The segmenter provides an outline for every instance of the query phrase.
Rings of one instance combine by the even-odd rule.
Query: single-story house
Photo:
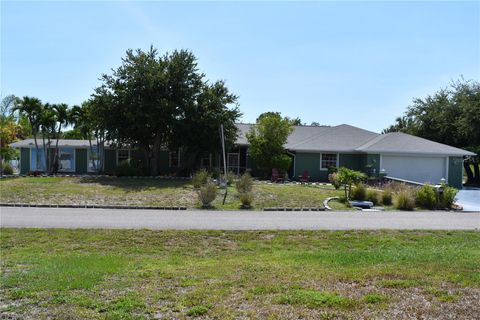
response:
[[[285,146],[288,153],[294,159],[289,175],[297,178],[307,170],[311,180],[320,181],[328,181],[328,167],[346,167],[373,175],[383,173],[391,177],[416,182],[437,184],[444,178],[447,183],[458,188],[462,188],[463,168],[463,156],[476,155],[471,152],[403,133],[380,134],[345,124],[335,126],[295,126]],[[80,174],[95,172],[95,164],[98,159],[98,153],[96,146],[91,151],[88,140],[60,140],[60,172],[70,172]],[[238,135],[235,148],[227,154],[227,169],[238,174],[256,166],[248,155],[248,143],[246,136],[252,124],[238,124]],[[11,144],[11,146],[20,149],[20,173],[45,169],[45,163],[36,163],[36,152],[33,139],[28,139]],[[104,171],[114,173],[117,163],[130,158],[141,157],[141,153],[135,150],[110,148],[107,144],[104,154]],[[159,161],[160,173],[173,173],[181,164],[182,152],[163,150]],[[220,155],[206,155],[200,159],[200,166],[210,168],[219,167],[222,162]],[[40,156],[44,152],[42,148]]]

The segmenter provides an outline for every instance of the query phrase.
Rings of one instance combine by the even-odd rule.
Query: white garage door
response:
[[[381,164],[383,170],[384,168],[388,176],[422,183],[429,182],[427,183],[436,184],[443,178],[447,179],[446,172],[446,157],[431,157],[409,156],[400,156],[384,155],[383,154]]]

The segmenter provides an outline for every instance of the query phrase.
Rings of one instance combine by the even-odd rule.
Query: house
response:
[[[349,125],[344,124],[336,126],[295,126],[285,146],[288,153],[294,160],[289,176],[297,177],[305,171],[309,172],[311,179],[317,181],[328,181],[328,167],[346,167],[373,175],[384,173],[388,176],[400,179],[422,183],[428,182],[434,184],[444,179],[451,185],[461,189],[463,174],[463,156],[475,155],[474,153],[403,133],[379,134]],[[90,149],[88,140],[60,140],[59,144],[61,168],[60,172],[83,174],[95,172],[95,163],[98,163],[98,152],[94,142],[94,148]],[[255,165],[248,156],[248,143],[246,136],[252,124],[237,124],[238,134],[236,145],[227,155],[228,170],[238,174],[248,169],[255,169]],[[21,150],[21,173],[45,169],[45,163],[36,163],[36,150],[32,139],[27,139],[10,145]],[[143,156],[139,151],[127,149],[114,149],[107,145],[104,154],[104,171],[113,173],[118,163],[124,160]],[[175,172],[181,165],[182,152],[163,150],[159,159],[160,173],[165,174]],[[220,155],[209,155],[201,158],[199,166],[208,168],[219,167],[222,162]],[[40,156],[44,153],[42,148]]]

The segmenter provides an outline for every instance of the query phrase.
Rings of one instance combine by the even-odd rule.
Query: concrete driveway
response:
[[[34,208],[0,207],[0,227],[30,228],[94,228],[117,229],[205,229],[228,230],[263,230],[267,229],[290,230],[294,229],[313,230],[383,229],[411,229],[476,230],[480,229],[480,212],[444,212],[440,211],[424,212],[361,212],[357,211],[343,212],[278,212],[246,211],[207,211],[195,210],[179,211],[157,210],[91,209],[51,208]]]
[[[464,211],[480,211],[480,189],[469,188],[465,188],[465,189],[460,190],[457,195],[457,200],[456,202],[462,206]]]

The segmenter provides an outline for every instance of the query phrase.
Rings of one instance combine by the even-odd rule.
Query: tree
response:
[[[196,168],[200,156],[211,154],[220,153],[221,149],[221,145],[219,131],[220,125],[223,124],[225,141],[227,149],[233,146],[237,135],[236,121],[241,114],[236,104],[237,96],[231,94],[223,81],[219,81],[213,84],[204,84],[204,85],[194,104],[187,106],[174,127],[174,135],[169,147],[173,149],[183,148],[185,156],[182,161],[182,165],[186,171],[191,171]],[[228,105],[235,105],[230,109]]]
[[[95,116],[102,125],[107,139],[118,145],[138,146],[144,153],[147,167],[153,175],[158,174],[158,165],[161,148],[180,146],[194,151],[212,144],[211,138],[217,135],[217,128],[212,132],[214,126],[224,122],[229,130],[229,137],[234,136],[232,123],[240,116],[237,108],[229,110],[227,105],[236,104],[237,97],[228,92],[223,82],[217,82],[211,85],[204,79],[205,75],[198,71],[196,58],[190,51],[182,50],[160,56],[152,46],[149,51],[135,50],[128,50],[121,66],[114,70],[112,75],[102,75],[102,85],[96,89],[92,97]]]
[[[288,117],[282,118],[281,114],[277,112],[268,112],[262,114],[257,118],[256,123],[246,135],[249,145],[249,153],[252,158],[259,167],[267,175],[275,168],[283,172],[287,171],[291,164],[291,159],[286,153],[284,147],[290,134],[293,130],[292,122]]]
[[[28,119],[31,129],[34,140],[36,151],[36,160],[37,166],[40,164],[39,149],[37,138],[40,129],[43,105],[40,99],[33,97],[24,96],[23,99],[19,100],[17,105],[15,109],[19,111],[20,115],[24,115]]]
[[[440,90],[422,99],[418,98],[414,99],[403,116],[397,118],[395,124],[384,130],[383,133],[400,131],[442,143],[469,150],[480,155],[480,83],[473,80],[467,80],[460,78],[459,80],[450,82],[449,87],[440,89]],[[480,165],[478,157],[468,157],[464,162],[464,166],[468,177],[468,183],[475,184],[480,184]],[[470,169],[473,164],[474,170]]]
[[[344,167],[340,167],[337,172],[337,178],[340,183],[340,184],[344,185],[345,197],[347,200],[350,199],[352,184],[358,183],[365,180],[366,179],[366,175],[362,172],[349,169]]]

